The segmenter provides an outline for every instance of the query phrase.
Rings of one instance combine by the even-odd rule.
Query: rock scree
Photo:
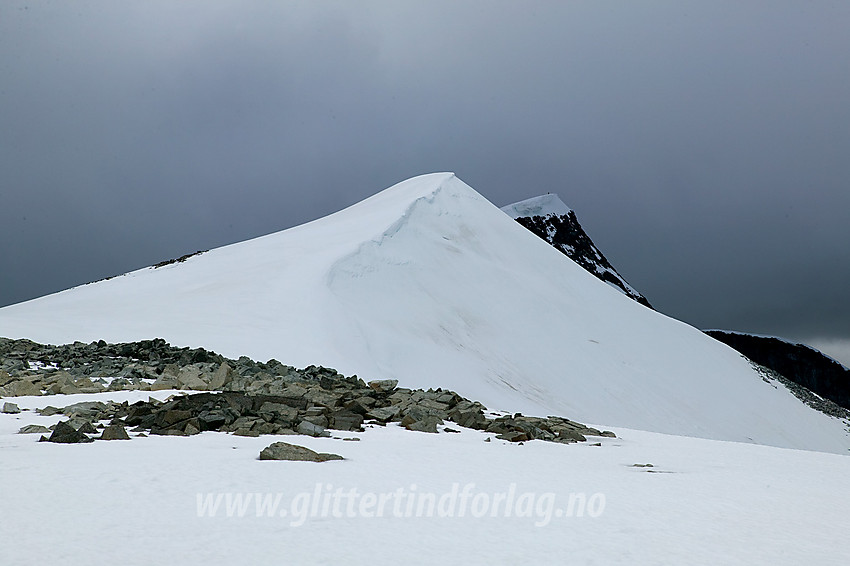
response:
[[[244,357],[229,359],[204,349],[174,348],[161,339],[111,345],[103,341],[54,346],[0,338],[0,396],[14,396],[18,391],[53,398],[58,394],[89,393],[122,390],[187,390],[185,395],[176,395],[163,402],[153,399],[131,403],[90,401],[59,408],[49,404],[36,411],[43,416],[62,414],[68,419],[53,427],[53,434],[44,440],[55,442],[88,442],[95,438],[107,440],[131,438],[126,429],[147,435],[190,436],[209,431],[228,432],[241,436],[284,435],[330,436],[330,430],[359,432],[366,426],[384,426],[394,422],[411,431],[432,434],[444,431],[447,420],[462,427],[494,433],[497,439],[513,442],[541,440],[563,443],[585,442],[587,436],[615,436],[611,432],[601,431],[562,417],[535,417],[487,413],[487,408],[452,391],[440,389],[416,390],[398,387],[398,380],[388,379],[365,382],[356,376],[344,376],[332,369],[318,366],[297,369],[273,359],[263,363]]]

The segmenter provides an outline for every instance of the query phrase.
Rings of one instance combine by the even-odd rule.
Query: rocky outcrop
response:
[[[501,439],[516,442],[537,439],[567,443],[584,440],[586,436],[614,436],[563,418],[488,415],[484,406],[445,389],[414,390],[398,387],[398,379],[365,382],[356,376],[345,376],[328,367],[312,366],[298,370],[272,359],[262,364],[243,356],[235,361],[201,349],[173,348],[160,339],[126,344],[91,343],[49,347],[28,341],[0,339],[0,364],[8,374],[5,386],[25,381],[44,395],[55,395],[65,388],[98,391],[118,389],[191,389],[205,392],[176,396],[163,403],[154,399],[131,404],[93,401],[76,403],[62,408],[49,405],[37,410],[43,417],[62,413],[68,420],[62,422],[60,438],[73,438],[75,442],[91,441],[101,428],[100,439],[129,439],[125,427],[133,428],[133,432],[158,435],[189,436],[208,431],[230,432],[237,435],[256,436],[269,434],[329,436],[331,431],[362,431],[364,425],[381,426],[394,422],[413,432],[439,433],[448,421],[467,428],[497,433]],[[111,373],[125,376],[118,386]]]
[[[613,286],[629,297],[643,305],[652,308],[648,300],[628,283],[616,270],[593,242],[580,225],[574,212],[568,208],[554,195],[547,195],[507,206],[502,209],[519,223],[599,279]]]
[[[721,330],[707,330],[706,334],[730,346],[754,362],[772,370],[787,379],[846,409],[850,409],[850,370],[822,353],[804,344],[794,343],[778,338]]]
[[[50,406],[38,411],[42,415],[60,412],[69,418],[60,423],[66,434],[68,427],[81,434],[94,434],[107,423],[100,439],[129,439],[124,427],[134,427],[132,432],[171,436],[189,436],[208,431],[229,432],[240,436],[285,435],[330,436],[330,431],[364,431],[364,425],[381,426],[394,422],[411,431],[437,434],[448,420],[460,426],[495,433],[499,439],[516,442],[538,439],[563,443],[582,442],[589,436],[615,436],[610,432],[597,430],[561,417],[528,417],[520,414],[492,417],[485,415],[486,408],[479,403],[465,399],[453,392],[442,390],[379,389],[363,383],[340,379],[323,382],[303,382],[286,387],[283,395],[248,394],[239,392],[199,393],[177,396],[163,402],[152,400],[128,404],[91,402],[79,403],[60,409]],[[76,434],[76,441],[84,441]]]

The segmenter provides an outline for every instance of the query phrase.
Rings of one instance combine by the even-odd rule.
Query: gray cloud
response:
[[[0,304],[12,303],[200,249],[213,247],[289,227],[338,210],[406,177],[438,170],[451,170],[499,206],[547,191],[559,192],[615,266],[661,310],[698,326],[733,328],[805,338],[850,339],[850,303],[844,290],[850,277],[850,189],[850,75],[850,8],[846,3],[676,2],[622,3],[576,2],[291,2],[246,4],[242,2],[7,2],[0,9]]]

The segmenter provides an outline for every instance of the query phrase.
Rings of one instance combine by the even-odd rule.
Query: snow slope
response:
[[[209,432],[188,438],[154,437],[76,445],[37,443],[37,435],[14,434],[23,424],[53,424],[59,417],[41,417],[26,411],[18,415],[0,414],[0,469],[4,489],[0,493],[0,542],[3,564],[22,566],[50,564],[200,564],[211,566],[286,564],[429,564],[770,565],[846,565],[846,534],[850,528],[849,458],[830,454],[704,440],[617,429],[618,438],[600,439],[603,446],[556,444],[536,441],[514,446],[477,431],[437,435],[406,431],[394,425],[343,435],[360,437],[360,442],[298,436],[249,438]],[[343,455],[347,460],[324,463],[257,461],[261,448],[280,440]],[[433,513],[406,513],[411,495],[431,494],[450,502],[454,484],[471,495],[461,516],[461,499]],[[21,407],[32,408],[95,399],[136,400],[147,396],[138,391],[104,395],[18,398]],[[377,506],[359,508],[367,496],[398,493],[405,497],[397,515],[391,499],[379,516]],[[344,498],[337,510],[312,503],[338,491],[358,497],[350,508]],[[199,513],[198,498],[223,496],[214,516],[209,505]],[[516,497],[512,506],[505,499],[492,517],[498,495],[510,493],[513,484]],[[579,516],[581,496],[596,503]]]
[[[533,414],[560,414],[580,421],[666,433],[846,453],[850,443],[842,422],[806,407],[780,386],[765,382],[738,353],[689,326],[645,308],[601,282],[505,214],[452,174],[438,173],[410,179],[338,213],[295,228],[217,249],[159,269],[151,268],[0,309],[0,335],[57,343],[79,340],[128,341],[162,336],[173,344],[202,346],[226,355],[279,360],[292,365],[322,364],[369,379],[397,377],[403,386],[451,388],[492,408]]]

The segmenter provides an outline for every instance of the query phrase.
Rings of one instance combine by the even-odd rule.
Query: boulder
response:
[[[189,419],[192,415],[191,411],[171,409],[167,410],[163,410],[157,413],[154,423],[158,428],[169,428],[176,424]]]
[[[15,403],[5,402],[2,409],[2,413],[9,414],[17,414],[21,412],[20,408]]]
[[[51,435],[46,441],[57,443],[82,443],[93,442],[94,440],[85,434],[74,429],[71,425],[64,421],[60,421],[55,427]]]
[[[60,385],[58,393],[65,395],[79,394],[81,392],[80,388],[75,385],[76,384],[71,383],[71,384]]]
[[[41,425],[30,424],[20,428],[17,434],[39,434],[50,433],[50,429]]]
[[[306,416],[302,417],[302,420],[327,429],[329,423],[327,418],[323,414],[318,416]]]
[[[217,430],[226,424],[228,420],[228,416],[221,410],[215,409],[210,411],[202,411],[198,416],[198,420],[202,431],[212,431]]]
[[[359,431],[361,430],[363,419],[362,415],[348,411],[342,410],[337,410],[329,418],[330,428],[338,430]]]
[[[570,441],[575,442],[583,442],[588,439],[582,434],[579,431],[566,428],[558,431],[558,439]]]
[[[496,435],[496,439],[506,440],[510,442],[523,442],[529,440],[529,436],[525,432],[519,431],[512,431]]]
[[[259,458],[261,460],[281,460],[300,461],[323,462],[334,460],[343,460],[343,457],[335,454],[325,453],[318,453],[305,447],[281,442],[275,442],[261,451]]]
[[[63,410],[53,406],[48,406],[41,409],[36,409],[36,412],[42,416],[51,416],[57,414],[61,414]]]
[[[75,380],[73,385],[78,389],[79,393],[98,393],[103,391],[105,387],[99,383],[94,383],[88,378],[80,378]]]
[[[152,415],[152,409],[150,405],[141,401],[139,401],[130,406],[125,417],[125,423],[130,426],[137,426],[143,421],[144,417]]]
[[[301,399],[308,393],[308,389],[299,385],[293,384],[284,389],[281,396],[291,399]]]
[[[254,437],[258,437],[260,435],[259,431],[253,430],[248,429],[243,427],[238,429],[232,433],[237,436]]]
[[[79,386],[75,385],[73,376],[66,371],[62,370],[54,373],[45,381],[50,384],[47,388],[47,391],[54,394],[75,394],[80,393]]]
[[[212,375],[210,379],[209,386],[209,390],[222,390],[227,385],[231,383],[233,376],[233,371],[227,362],[223,362]]]
[[[62,409],[62,413],[70,417],[77,417],[88,420],[98,419],[103,414],[107,412],[107,405],[104,403],[96,401],[92,401],[88,402],[81,402],[66,406]]]
[[[314,424],[308,421],[301,421],[296,430],[300,434],[315,437],[327,437],[331,435],[326,431],[324,427]]]
[[[41,389],[32,381],[24,379],[9,383],[0,389],[0,396],[8,396],[12,397],[17,396],[36,396],[41,395]]]
[[[375,400],[368,397],[359,397],[344,404],[344,408],[348,411],[362,415],[365,415],[375,404]]]
[[[478,429],[486,429],[488,425],[488,420],[481,409],[473,405],[461,407],[462,403],[458,405],[449,413],[448,418],[459,425],[467,428]]]
[[[289,422],[296,420],[298,416],[298,410],[285,404],[266,401],[260,407],[258,413],[265,418],[268,416],[267,420],[281,420]]]
[[[340,401],[340,392],[330,392],[319,388],[315,388],[308,391],[304,396],[311,405],[331,409],[337,406]]]
[[[276,434],[283,428],[280,424],[271,422],[261,422],[253,427],[252,430],[257,431],[260,435],[269,434]]]
[[[238,418],[233,423],[221,428],[225,432],[234,432],[241,429],[250,430],[255,426],[265,421],[261,419],[254,417],[243,416]]]
[[[368,382],[368,386],[377,392],[381,393],[394,391],[398,384],[398,380],[394,379],[388,379],[384,380],[375,380]]]
[[[78,432],[89,434],[96,434],[97,432],[94,426],[90,422],[79,419],[72,419],[68,421]]]
[[[440,402],[440,401],[429,399],[423,399],[417,402],[417,406],[437,412],[437,413],[447,415],[450,408],[449,404]]]
[[[400,412],[400,407],[394,405],[392,406],[372,409],[366,413],[366,417],[378,420],[378,421],[387,422],[396,418]]]
[[[307,409],[304,413],[304,417],[315,417],[324,416],[327,412],[327,408],[319,406],[314,406]]]
[[[150,387],[150,391],[158,391],[163,390],[178,389],[178,384],[176,379],[163,373]]]
[[[387,401],[394,405],[397,404],[402,404],[406,402],[410,401],[412,392],[410,389],[402,388],[398,388],[391,393],[387,398]]]
[[[421,420],[406,423],[403,421],[411,418],[408,416],[402,421],[402,425],[408,430],[430,433],[437,433],[437,424],[441,424],[442,422],[438,417],[431,415],[427,415]]]
[[[177,378],[177,382],[180,389],[187,390],[192,390],[205,391],[209,389],[208,383],[202,379],[200,369],[195,366],[188,366],[183,368],[182,368]]]
[[[101,435],[100,439],[105,440],[129,440],[130,438],[125,429],[122,425],[118,424],[114,424],[106,427]]]

